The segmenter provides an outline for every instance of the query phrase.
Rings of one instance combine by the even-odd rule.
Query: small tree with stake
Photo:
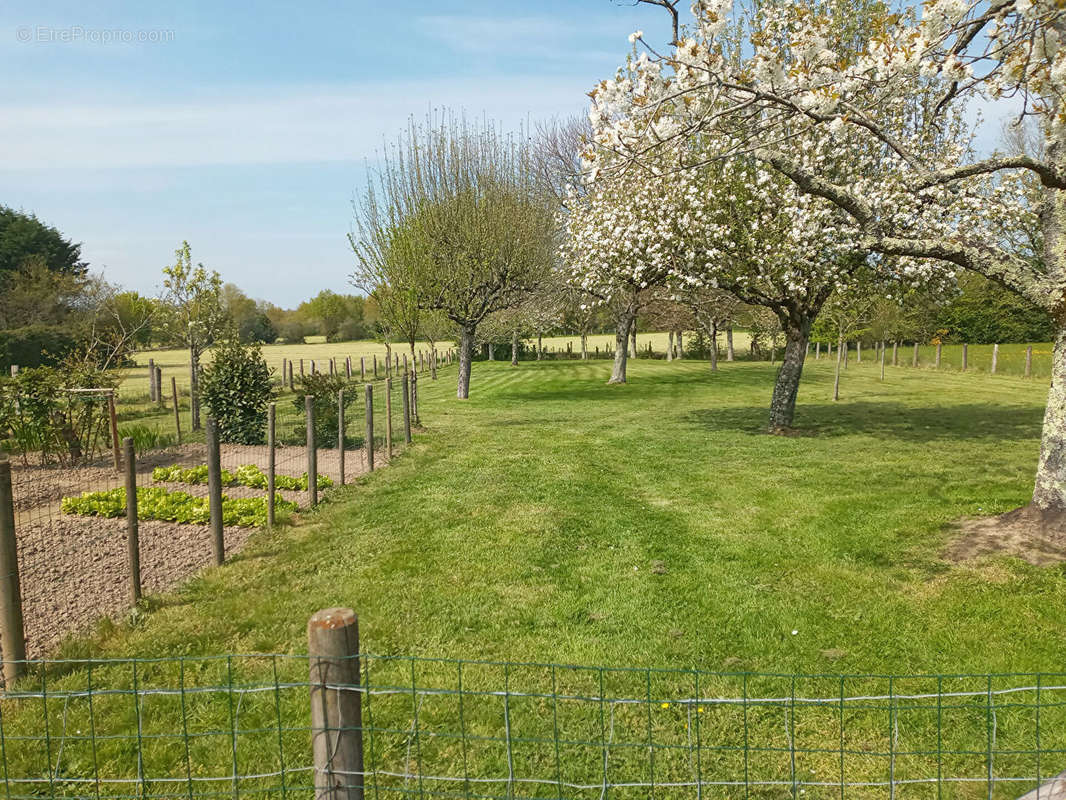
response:
[[[202,264],[192,265],[190,246],[186,240],[176,251],[176,264],[163,268],[166,306],[170,318],[168,327],[171,337],[190,349],[190,367],[191,420],[193,431],[201,428],[199,380],[201,355],[223,329],[226,317],[221,300],[222,282],[217,271],[208,272]]]
[[[405,275],[406,285],[391,287],[398,291],[413,291],[420,309],[439,310],[460,328],[460,353],[457,397],[468,398],[472,351],[478,327],[489,314],[518,305],[552,265],[555,222],[551,199],[541,188],[528,147],[487,123],[475,124],[451,116],[411,125],[394,148],[379,175],[376,189],[368,190],[357,215],[357,232],[352,241],[363,270],[382,272],[391,266]]]

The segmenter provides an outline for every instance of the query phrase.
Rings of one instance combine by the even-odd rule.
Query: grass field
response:
[[[766,363],[728,363],[713,377],[704,363],[636,360],[627,386],[607,386],[608,362],[475,364],[470,401],[454,400],[454,373],[422,384],[420,403],[428,430],[396,465],[365,478],[289,528],[258,534],[249,551],[171,596],[152,601],[152,612],[65,646],[65,656],[153,657],[262,652],[304,653],[306,619],[316,609],[345,604],[360,612],[364,648],[372,653],[525,662],[813,674],[1009,673],[1060,670],[1066,626],[1066,572],[1062,566],[1039,568],[1005,556],[952,564],[942,557],[954,519],[1000,513],[1028,502],[1046,388],[1043,381],[889,366],[884,383],[870,359],[847,369],[840,403],[831,403],[832,362],[811,362],[805,371],[794,438],[763,435],[774,370]],[[901,725],[900,739],[968,749],[979,763],[992,734],[979,698],[976,718],[951,722],[917,711]],[[894,716],[868,710],[851,717],[858,752],[888,750]],[[834,717],[812,718],[807,741],[830,745],[803,756],[804,770],[836,770]],[[96,707],[97,729],[131,720],[129,704],[119,697]],[[205,771],[228,769],[230,744],[196,744]],[[196,724],[225,730],[225,708],[199,698]],[[162,699],[153,706],[152,729],[175,730],[177,712]],[[962,786],[953,797],[1013,797],[1009,787]],[[94,757],[119,770],[129,742],[122,737]],[[666,737],[686,723],[664,709],[647,730]],[[72,667],[51,678],[53,688],[85,686],[85,671]],[[176,666],[148,665],[140,681],[177,681]],[[760,742],[780,737],[781,719],[775,716],[750,735]],[[197,666],[196,680],[222,680],[224,661]],[[999,711],[997,752],[1012,735],[1009,710]],[[425,680],[450,680],[452,666],[422,666]],[[279,702],[278,714],[302,714],[303,694]],[[811,679],[800,691],[835,692],[835,679]],[[1062,726],[1046,732],[1042,747],[1066,747]],[[30,749],[19,757],[9,743],[8,763],[28,764],[43,757]],[[20,730],[20,715],[4,710],[7,733]],[[704,690],[740,692],[739,677]],[[872,757],[860,773],[880,774],[883,761]],[[1032,770],[1003,756],[996,769]],[[1044,775],[1062,769],[1061,756],[1049,756]],[[737,731],[736,717],[718,719],[721,731]],[[129,665],[113,670],[109,679],[129,681]],[[252,698],[243,713],[251,724],[258,712]],[[295,732],[291,748],[305,747],[306,732]],[[270,671],[243,665],[242,679]],[[241,759],[259,753],[250,735]],[[53,726],[68,709],[52,704]],[[397,733],[396,758],[402,759],[404,737]],[[500,769],[498,751],[484,762]]]

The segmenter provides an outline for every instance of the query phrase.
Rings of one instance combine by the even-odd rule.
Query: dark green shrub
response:
[[[0,331],[0,371],[7,373],[12,365],[28,368],[57,365],[84,343],[82,337],[68,326],[32,325],[24,327]]]
[[[243,346],[237,339],[233,338],[220,343],[211,363],[204,369],[200,387],[202,400],[212,416],[218,421],[220,442],[252,445],[265,443],[266,411],[273,392],[270,380],[270,372],[258,346]]]
[[[290,442],[303,444],[306,440],[305,396],[313,397],[315,441],[319,448],[336,448],[338,435],[338,392],[345,390],[344,404],[346,411],[346,446],[356,446],[362,442],[362,438],[351,434],[361,429],[353,417],[352,407],[362,399],[360,384],[350,382],[340,374],[316,373],[300,377],[293,403],[303,423],[293,429]]]

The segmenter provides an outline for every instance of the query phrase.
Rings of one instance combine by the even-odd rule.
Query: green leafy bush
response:
[[[30,326],[0,331],[0,371],[8,372],[13,364],[25,368],[56,365],[84,344],[84,336],[74,331],[68,326],[32,325]]]
[[[137,492],[138,518],[142,520],[158,520],[189,524],[207,525],[210,520],[209,499],[159,487],[138,487]],[[123,516],[126,512],[126,488],[117,488],[111,490],[85,493],[78,497],[63,498],[61,508],[64,514],[113,518]],[[229,498],[223,495],[223,525],[242,527],[261,527],[267,524],[267,507],[266,498]],[[285,500],[277,494],[274,508],[278,511],[297,511],[297,504]]]
[[[301,376],[293,404],[304,423],[294,428],[290,442],[306,443],[305,397],[309,396],[313,397],[315,443],[318,448],[333,448],[337,447],[338,427],[338,392],[345,390],[344,404],[346,411],[346,419],[353,419],[349,409],[361,398],[358,384],[350,382],[340,374],[316,373]],[[362,442],[361,438],[348,436],[346,430],[346,446],[353,446]],[[349,424],[348,429],[358,429],[358,426]]]
[[[176,482],[196,485],[208,483],[208,467],[204,465],[188,468],[175,465],[168,467],[158,467],[153,470],[152,476],[154,480],[162,482]],[[224,486],[238,485],[263,489],[267,488],[267,475],[257,465],[247,464],[239,467],[233,473],[225,469],[221,470],[221,481]],[[306,491],[309,484],[308,475],[305,471],[300,478],[284,475],[275,475],[275,489]],[[334,484],[327,475],[318,474],[317,485],[319,489],[329,488]]]
[[[273,395],[269,370],[258,346],[244,346],[235,337],[220,343],[210,365],[204,369],[201,384],[201,396],[211,415],[218,421],[220,442],[255,445],[265,443],[266,409]]]

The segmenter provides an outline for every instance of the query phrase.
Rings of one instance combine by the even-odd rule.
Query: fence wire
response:
[[[344,723],[363,737],[364,769],[346,779],[369,797],[556,798],[658,797],[681,798],[896,798],[1014,798],[1048,781],[1066,766],[1066,674],[1010,675],[863,676],[743,674],[463,661],[363,654],[360,684],[328,687],[362,695],[362,719]],[[29,673],[0,698],[0,758],[4,797],[137,798],[311,796],[316,775],[311,749],[309,658],[305,655],[247,655],[113,661],[32,662]]]

